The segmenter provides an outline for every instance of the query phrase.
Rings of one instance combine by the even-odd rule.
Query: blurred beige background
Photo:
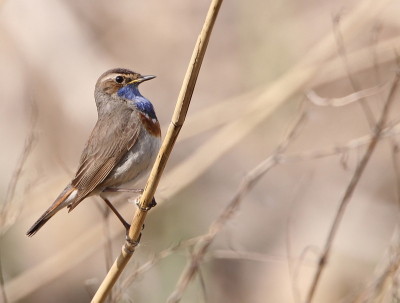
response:
[[[141,93],[153,102],[161,125],[168,126],[192,51],[209,6],[209,1],[160,1],[146,0],[94,1],[2,0],[0,5],[0,134],[2,145],[0,152],[0,193],[4,200],[30,126],[31,99],[38,107],[38,121],[35,128],[37,142],[25,165],[16,190],[9,216],[20,215],[8,229],[3,229],[0,247],[2,268],[9,302],[87,302],[106,274],[103,219],[94,199],[88,199],[72,212],[61,211],[32,239],[25,238],[25,232],[53,201],[75,172],[82,148],[96,121],[97,115],[93,95],[94,85],[102,72],[115,67],[129,68],[144,74],[155,74],[157,78],[141,86]],[[198,80],[181,141],[177,142],[156,195],[159,204],[148,216],[140,245],[122,279],[157,253],[182,241],[204,234],[233,197],[243,177],[273,152],[296,113],[305,92],[313,88],[322,97],[340,98],[354,92],[337,51],[337,45],[333,38],[333,16],[340,14],[342,21],[340,25],[351,71],[363,89],[391,83],[395,74],[394,49],[400,46],[399,3],[394,1],[261,1],[225,1],[221,7]],[[366,149],[363,145],[344,154],[278,165],[269,171],[243,200],[240,209],[219,234],[209,250],[209,258],[201,267],[206,297],[198,276],[184,294],[182,302],[304,302],[317,262],[317,254],[323,246],[336,211],[357,164]],[[379,143],[353,196],[334,242],[331,257],[317,290],[315,302],[351,302],[379,277],[379,270],[389,259],[388,249],[397,243],[394,235],[398,218],[397,184],[389,139]],[[288,149],[288,154],[340,146],[371,132],[358,101],[342,107],[319,107],[306,100],[308,107],[305,123]],[[188,259],[190,247],[164,259],[130,285],[119,302],[163,302],[171,294]],[[113,215],[107,229],[113,236],[113,258],[117,257],[124,240],[124,231]],[[388,91],[387,85],[367,101],[377,119]],[[125,218],[131,219],[136,207],[127,201],[128,196],[120,195],[118,204]],[[394,300],[397,280],[382,290],[383,302]],[[295,265],[307,247],[313,247],[294,274],[286,256],[290,254]],[[399,123],[400,94],[391,110],[390,123]],[[210,258],[217,251],[236,258]],[[221,140],[215,140],[215,135],[230,134]],[[263,260],[250,260],[253,253]],[[392,143],[396,145],[398,137],[392,136]],[[83,286],[91,278],[92,286]]]

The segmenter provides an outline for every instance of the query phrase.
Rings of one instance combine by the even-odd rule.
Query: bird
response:
[[[108,199],[112,194],[118,192],[144,192],[140,189],[131,189],[139,180],[147,177],[155,161],[161,145],[161,128],[152,103],[139,93],[138,85],[156,77],[151,75],[145,76],[131,70],[120,68],[116,68],[103,73],[99,78],[95,86],[94,96],[98,115],[98,119],[85,145],[81,155],[78,168],[74,177],[51,205],[26,233],[27,237],[32,237],[51,218],[60,210],[66,207],[70,213],[77,205],[89,196],[100,196],[117,216],[128,232],[130,226],[118,212]],[[151,207],[156,204],[154,197]]]

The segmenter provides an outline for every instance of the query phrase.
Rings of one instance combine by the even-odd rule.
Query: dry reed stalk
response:
[[[350,201],[353,193],[376,146],[385,127],[390,108],[394,100],[400,78],[399,69],[396,74],[395,79],[392,85],[386,101],[381,115],[373,130],[373,138],[370,142],[367,149],[359,163],[342,199],[338,210],[336,214],[323,250],[322,254],[319,259],[318,266],[311,285],[308,292],[306,302],[311,303],[316,289],[322,273],[328,260],[333,242],[336,235],[346,208]]]
[[[140,199],[139,204],[131,224],[129,232],[129,237],[131,241],[127,241],[123,247],[119,256],[106,276],[92,300],[92,302],[104,302],[135,250],[136,245],[131,242],[138,243],[140,239],[142,227],[147,214],[147,210],[150,206],[155,192],[167,161],[183,124],[188,110],[197,79],[207,47],[211,33],[221,5],[223,0],[213,0],[210,5],[203,28],[196,44],[182,87],[175,109],[171,123],[155,163],[151,172],[143,194]]]

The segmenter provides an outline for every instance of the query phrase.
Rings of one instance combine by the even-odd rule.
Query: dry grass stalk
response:
[[[30,100],[30,106],[31,114],[30,121],[28,127],[28,132],[26,136],[25,143],[18,161],[15,167],[7,190],[5,199],[1,206],[0,211],[0,235],[4,234],[7,229],[14,223],[21,209],[22,205],[16,205],[14,198],[15,193],[17,185],[21,177],[22,171],[28,157],[31,153],[34,146],[37,140],[36,131],[35,127],[37,122],[38,116],[38,112],[36,104],[34,100]],[[26,188],[29,189],[29,186]]]
[[[181,128],[184,122],[204,56],[206,51],[210,36],[222,2],[222,0],[213,0],[211,4],[201,33],[198,39],[192,56],[174,112],[173,118],[150,176],[139,202],[139,206],[134,216],[128,236],[134,242],[139,243],[142,227],[147,214],[146,208],[150,207],[155,192],[165,166]],[[92,302],[104,302],[108,296],[112,288],[128,262],[135,249],[135,245],[130,244],[127,240],[120,254],[108,273],[92,300]]]
[[[338,48],[339,55],[343,62],[347,76],[350,81],[354,91],[359,92],[363,90],[360,84],[354,76],[351,71],[349,62],[347,56],[346,48],[345,47],[342,33],[340,29],[340,25],[341,15],[337,14],[334,18],[333,23],[333,28]],[[359,102],[370,127],[374,127],[375,123],[375,118],[372,111],[365,98],[363,96],[359,101]]]
[[[288,154],[282,154],[278,156],[276,160],[280,163],[288,163],[306,161],[336,155],[344,154],[350,151],[371,143],[372,140],[374,140],[374,135],[367,135],[351,140],[343,145],[339,145],[313,150],[306,151],[298,153]],[[382,130],[379,140],[387,137],[392,137],[400,134],[400,126],[399,124],[386,128]]]
[[[359,91],[357,91],[349,95],[343,97],[337,98],[324,98],[319,96],[312,90],[308,91],[307,94],[308,99],[316,105],[319,106],[329,106],[338,107],[347,105],[356,101],[359,101],[371,96],[376,95],[385,91],[388,85],[384,84],[384,85],[377,86],[366,89]]]
[[[4,288],[4,284],[3,271],[2,266],[1,259],[0,257],[0,303],[8,303],[8,301],[6,293]],[[0,256],[1,257],[1,254]]]
[[[306,302],[311,303],[315,293],[317,286],[330,254],[333,241],[336,235],[346,208],[350,201],[353,193],[376,146],[387,122],[387,118],[389,113],[389,110],[394,100],[395,93],[396,93],[400,77],[399,70],[396,75],[390,90],[381,115],[373,130],[373,138],[369,144],[367,149],[359,163],[342,199],[338,210],[336,214],[323,250],[322,254],[319,259],[318,266],[311,285],[308,292]]]

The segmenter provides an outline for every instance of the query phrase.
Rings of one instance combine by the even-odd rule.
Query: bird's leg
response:
[[[124,219],[119,213],[117,210],[111,203],[107,198],[100,196],[106,203],[115,214],[124,226],[128,234],[130,228],[130,224],[127,223]]]
[[[133,189],[115,188],[106,188],[102,190],[104,191],[102,192],[130,192],[143,194],[144,190],[145,189]],[[143,211],[147,211],[151,209],[153,207],[157,205],[155,198],[153,197],[152,201],[149,207],[145,208],[141,208],[139,205],[139,200],[136,201],[136,205]]]
[[[145,189],[133,189],[115,188],[106,188],[102,190],[104,191],[102,192],[130,192],[143,194],[144,190]],[[147,210],[142,209],[142,210],[147,211],[151,208],[157,205],[155,198],[153,196],[152,202],[148,208],[147,209]],[[136,203],[137,205],[139,204],[137,203]]]
[[[131,189],[115,188],[106,188],[102,191],[105,192],[129,192],[138,193],[142,194],[144,190],[142,189]]]

